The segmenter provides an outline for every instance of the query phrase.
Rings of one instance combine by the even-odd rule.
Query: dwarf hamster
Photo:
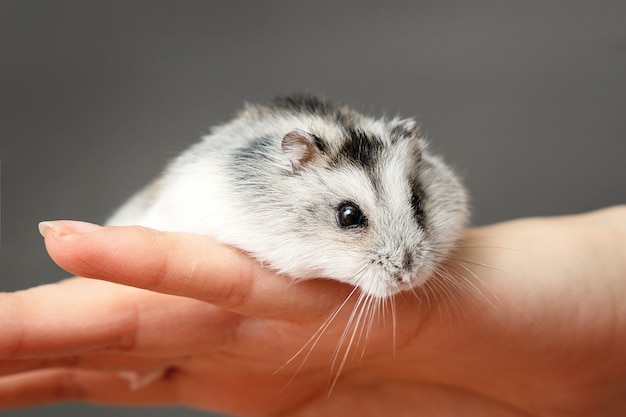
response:
[[[297,279],[324,277],[358,286],[363,293],[380,299],[424,283],[444,256],[453,248],[468,219],[466,193],[460,181],[440,159],[429,152],[414,120],[373,118],[319,97],[303,94],[276,98],[266,105],[248,105],[232,121],[212,129],[211,133],[173,160],[163,174],[118,210],[107,223],[114,225],[141,225],[167,231],[183,231],[204,234],[245,251],[279,272]]]

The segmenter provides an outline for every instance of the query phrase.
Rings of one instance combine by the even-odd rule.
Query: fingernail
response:
[[[61,235],[65,235],[73,233],[84,233],[94,231],[103,227],[101,226],[87,222],[63,220],[64,221],[43,221],[38,224],[38,228],[41,235],[45,237],[48,230],[51,230],[55,233]]]
[[[46,232],[48,229],[52,229],[54,231],[58,233],[60,230],[60,225],[58,222],[54,221],[41,221],[43,222],[39,222],[38,227],[39,232],[41,236],[45,237]]]

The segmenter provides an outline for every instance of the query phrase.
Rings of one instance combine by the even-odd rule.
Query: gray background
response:
[[[102,222],[124,199],[158,173],[166,161],[193,142],[211,125],[228,119],[245,101],[262,102],[277,94],[308,89],[373,112],[418,117],[432,144],[464,177],[472,196],[474,225],[524,216],[576,213],[626,201],[626,1],[457,2],[453,1],[359,2],[287,1],[276,2],[142,1],[0,1],[0,7],[0,133],[2,228],[0,259],[0,291],[16,290],[56,280],[66,275],[49,261],[35,227],[38,220],[64,218]],[[118,409],[64,405],[2,413],[7,416],[81,415],[102,416],[207,415],[189,411]]]

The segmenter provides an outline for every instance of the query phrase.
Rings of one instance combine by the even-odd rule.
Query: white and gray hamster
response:
[[[468,219],[466,192],[454,173],[437,157],[429,153],[415,121],[408,119],[375,119],[317,97],[305,94],[277,98],[267,105],[249,105],[233,120],[217,128],[175,159],[162,175],[118,210],[108,223],[118,225],[141,225],[167,231],[183,231],[204,234],[245,251],[269,266],[296,279],[324,277],[358,286],[363,293],[380,299],[423,284],[459,238]]]

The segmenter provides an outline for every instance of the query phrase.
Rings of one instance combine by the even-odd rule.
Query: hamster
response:
[[[322,98],[304,94],[279,97],[264,105],[248,105],[232,121],[217,127],[171,162],[162,175],[122,206],[108,221],[108,225],[141,225],[165,231],[180,231],[206,234],[225,244],[239,248],[279,272],[297,279],[330,278],[359,287],[362,293],[375,298],[383,298],[422,285],[454,246],[468,220],[467,194],[460,181],[440,158],[431,154],[413,119],[376,119]]]

